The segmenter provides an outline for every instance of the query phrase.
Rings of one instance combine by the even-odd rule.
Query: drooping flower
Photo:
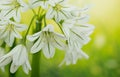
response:
[[[0,0],[0,7],[2,16],[8,19],[13,17],[15,21],[20,22],[21,16],[20,12],[21,14],[21,12],[26,10],[26,6],[28,6],[22,1],[24,0]]]
[[[18,69],[21,65],[22,66],[25,73],[28,74],[29,70],[31,70],[31,68],[28,58],[27,50],[25,46],[21,44],[19,45],[18,45],[14,48],[8,53],[5,55],[1,57],[0,58],[0,67],[4,67],[5,66],[11,62],[12,62],[10,69],[11,74],[12,73],[15,73]]]
[[[90,25],[91,24],[86,24],[87,21],[85,17],[84,19],[80,19],[79,22],[74,19],[72,21],[70,20],[67,21],[67,20],[62,24],[62,28],[65,35],[67,39],[67,43],[68,47],[67,46],[65,58],[61,64],[59,65],[62,65],[65,61],[67,65],[71,64],[75,64],[77,61],[79,59],[83,57],[88,58],[88,55],[84,53],[81,49],[83,45],[87,44],[90,40],[90,39],[89,35],[93,32],[94,26]],[[83,23],[80,21],[84,21]]]
[[[83,58],[89,59],[88,58],[90,57],[80,49],[78,48],[72,48],[74,49],[67,47],[66,50],[65,58],[64,59],[59,66],[63,65],[65,63],[67,64],[65,65],[76,64],[77,60]]]
[[[50,8],[48,10],[46,14],[46,18],[50,19],[54,18],[56,22],[60,22],[59,21],[67,19],[72,18],[71,12],[70,11],[74,8],[72,7],[68,7],[66,4],[66,0],[54,0],[54,4],[56,5],[50,6]]]
[[[34,53],[35,53],[41,50],[42,48],[44,55],[48,58],[50,58],[54,56],[55,52],[55,47],[60,49],[64,49],[65,46],[62,40],[66,39],[65,38],[62,34],[57,34],[59,33],[54,32],[53,26],[51,25],[46,26],[42,31],[41,31],[37,33],[35,33],[35,34],[30,36],[29,34],[28,38],[27,36],[28,40],[33,41],[37,40],[33,46],[32,45],[31,52]]]
[[[82,35],[80,33],[81,33],[87,37],[89,37],[89,36],[93,31],[94,30],[94,26],[93,25],[88,24],[89,18],[91,17],[88,14],[84,13],[87,12],[90,7],[90,6],[87,6],[81,9],[80,10],[76,9],[76,10],[72,11],[72,14],[74,18],[70,20],[67,20],[63,23],[63,29],[66,26],[67,27],[68,26],[69,31],[71,29],[71,31],[73,31],[74,33],[78,33],[79,35]],[[71,24],[71,26],[69,27],[68,25],[70,25]],[[73,14],[74,13],[74,15]],[[66,21],[68,21],[66,22]],[[71,22],[71,23],[70,22]],[[67,26],[66,25],[67,25]]]
[[[76,20],[72,19],[74,20],[67,20],[62,24],[62,28],[65,35],[68,41],[68,44],[69,46],[74,48],[74,46],[78,46],[80,48],[84,45],[88,43],[90,40],[90,39],[89,35],[93,32],[94,28],[94,26],[86,23],[88,20],[86,20],[86,18],[81,19],[83,18],[79,19],[78,22],[76,18]],[[84,21],[83,23],[81,22]]]
[[[27,26],[23,24],[19,24],[11,21],[9,20],[2,20],[4,21],[0,21],[0,39],[5,41],[9,46],[12,46],[14,41],[15,37],[18,38],[20,38],[21,40],[22,37],[19,32],[21,32],[25,30],[26,30]]]

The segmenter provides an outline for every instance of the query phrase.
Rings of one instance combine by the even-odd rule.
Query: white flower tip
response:
[[[31,49],[31,53],[33,53],[33,54],[38,52],[38,51]]]
[[[54,27],[50,24],[46,26],[43,30],[44,31],[48,31],[53,32],[54,31]]]
[[[48,59],[53,58],[49,55],[45,55],[46,58]]]
[[[83,55],[85,59],[89,59],[89,56],[88,55],[84,53]]]
[[[15,73],[17,70],[19,66],[17,66],[13,64],[12,64],[10,68],[10,72],[13,73]]]
[[[50,59],[52,57],[44,56],[48,59]]]
[[[31,35],[27,35],[27,40],[31,41],[35,41],[31,38],[32,36]]]
[[[63,67],[62,66],[65,62],[65,58],[59,65],[59,67]]]
[[[28,70],[25,71],[24,69],[25,74],[27,74],[28,76],[29,72]]]
[[[89,56],[88,55],[84,58],[89,59]]]

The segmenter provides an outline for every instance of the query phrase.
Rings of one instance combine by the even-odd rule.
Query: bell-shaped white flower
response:
[[[79,60],[78,59],[84,58],[88,59],[90,57],[88,55],[78,48],[71,48],[67,47],[66,50],[65,58],[64,59],[60,65],[60,66],[64,64],[65,63],[67,64],[65,65],[75,64],[77,64],[75,63]]]
[[[72,21],[67,21],[69,22],[64,22],[62,28],[65,34],[68,41],[68,44],[69,46],[74,48],[74,46],[78,46],[80,48],[85,44],[87,44],[90,40],[89,35],[93,32],[94,28],[94,26],[89,24],[77,24],[73,22],[72,24]]]
[[[62,40],[66,39],[65,38],[62,34],[57,34],[59,33],[54,32],[53,26],[51,25],[47,25],[49,26],[46,26],[43,30],[39,32],[34,34],[35,35],[30,36],[30,34],[27,38],[29,39],[27,40],[34,41],[36,40],[35,44],[32,46],[31,51],[33,53],[35,53],[41,50],[41,48],[43,52],[46,57],[49,58],[53,57],[55,53],[55,47],[59,48],[60,49],[64,49],[65,46]]]
[[[24,45],[20,44],[21,45],[18,45],[14,48],[7,54],[1,57],[0,58],[0,67],[4,67],[5,66],[11,62],[12,62],[10,69],[10,71],[11,73],[15,73],[20,66],[22,66],[25,73],[28,74],[29,70],[31,70],[31,67],[28,59],[28,55],[26,47]]]
[[[27,29],[27,26],[23,24],[19,24],[11,21],[9,20],[2,20],[4,21],[0,21],[0,39],[4,40],[9,46],[12,46],[14,41],[15,37],[18,38],[20,38],[21,40],[22,37],[19,32],[21,32]]]
[[[24,0],[0,0],[0,7],[2,16],[3,16],[8,19],[13,17],[15,21],[19,22],[21,18],[21,14],[19,14],[23,11],[25,11],[27,5],[22,1]]]
[[[75,64],[76,63],[78,59],[83,57],[88,58],[88,55],[84,53],[81,49],[82,46],[86,44],[90,41],[90,37],[89,36],[93,31],[94,27],[92,25],[88,24],[81,24],[83,23],[80,24],[76,23],[73,19],[73,21],[67,20],[69,21],[65,21],[62,25],[62,28],[65,35],[67,39],[67,44],[68,46],[66,50],[66,53],[64,61],[59,65],[62,65],[65,61],[67,65],[71,64]]]
[[[73,8],[66,5],[66,1],[64,0],[54,0],[55,5],[51,6],[50,7],[47,12],[46,14],[46,18],[50,19],[54,18],[56,22],[60,22],[59,21],[67,19],[72,18],[71,12],[70,12]]]

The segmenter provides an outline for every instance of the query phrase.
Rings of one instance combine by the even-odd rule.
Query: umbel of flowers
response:
[[[65,51],[65,57],[63,61],[59,64],[61,65],[65,63],[67,65],[72,64],[76,64],[77,60],[83,58],[83,57],[87,59],[90,57],[87,54],[81,50],[82,46],[86,44],[90,41],[90,35],[93,31],[95,27],[89,24],[88,23],[89,19],[89,15],[86,14],[86,11],[90,8],[88,7],[87,7],[80,9],[74,6],[68,5],[68,0],[28,0],[27,2],[23,0],[0,0],[0,48],[0,52],[2,55],[0,54],[0,66],[3,70],[6,65],[10,64],[10,73],[14,73],[22,66],[24,72],[28,75],[29,71],[34,69],[34,65],[32,66],[33,68],[31,68],[31,64],[30,64],[28,55],[29,51],[33,54],[37,54],[41,52],[43,53],[46,58],[53,58],[53,57],[55,53],[55,49],[57,48],[61,50]],[[31,10],[34,14],[29,25],[21,23],[21,13],[28,11],[29,10]],[[55,22],[61,31],[59,32],[55,31],[54,26],[55,28],[55,25],[49,24],[48,25],[47,20],[51,20]],[[28,48],[26,42],[33,42],[33,43],[32,47]],[[37,25],[32,25],[35,23]],[[37,11],[34,9],[38,9]],[[39,61],[38,57],[37,60]],[[4,51],[5,54],[3,54]],[[36,58],[32,59],[33,60]]]

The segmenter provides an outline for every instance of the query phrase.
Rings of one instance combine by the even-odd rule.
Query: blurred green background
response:
[[[40,75],[41,73],[41,77],[120,77],[120,0],[71,0],[70,3],[77,6],[81,7],[87,4],[91,4],[92,6],[89,12],[90,16],[91,16],[90,21],[89,23],[94,25],[95,27],[94,33],[91,36],[92,39],[91,40],[88,44],[83,47],[83,49],[90,57],[88,60],[82,59],[77,62],[77,64],[68,66],[64,65],[62,67],[58,67],[58,66],[63,59],[64,57],[64,52],[62,51],[57,50],[55,55],[54,58],[47,60],[42,54],[41,60],[40,71],[41,69]],[[16,77],[29,77],[29,75],[25,75],[22,70],[23,69],[19,69],[19,70]],[[7,77],[7,73],[5,72],[0,71],[0,77]],[[29,15],[29,14],[24,15],[27,17],[23,18],[23,22],[27,22],[26,18],[30,18]]]

